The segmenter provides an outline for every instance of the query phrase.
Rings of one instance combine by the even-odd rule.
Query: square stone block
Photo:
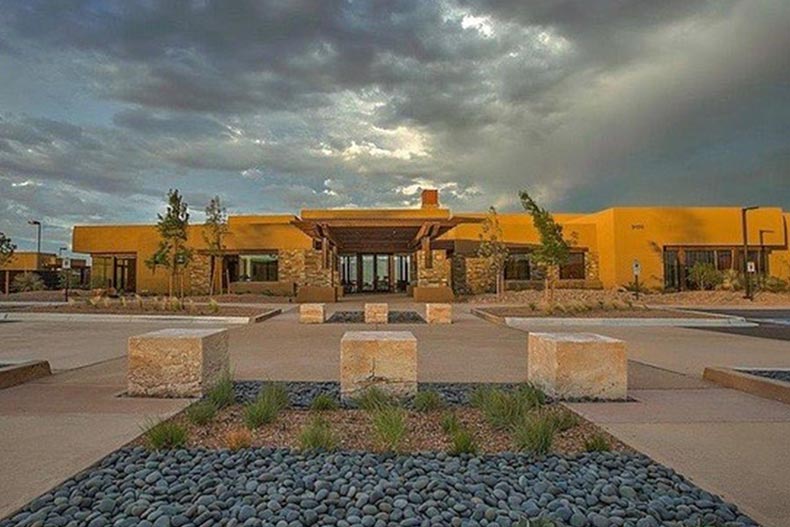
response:
[[[165,329],[131,337],[128,343],[128,394],[132,396],[165,397],[199,397],[212,388],[222,376],[229,373],[228,332],[223,329]]]
[[[364,308],[365,318],[365,323],[372,324],[388,324],[388,303],[366,303]]]
[[[426,321],[430,324],[452,324],[452,305],[447,303],[428,303],[426,306]]]
[[[340,360],[340,372],[341,394],[342,398],[352,398],[370,387],[375,386],[393,395],[399,396],[414,395],[417,390],[417,341],[413,334],[407,331],[350,331],[345,333],[341,341]]]
[[[325,304],[321,303],[307,303],[300,305],[300,323],[305,324],[321,324],[325,322]]]
[[[598,399],[625,399],[627,395],[627,355],[625,341],[590,333],[528,333],[528,381],[540,388],[549,396],[561,399],[593,398]]]

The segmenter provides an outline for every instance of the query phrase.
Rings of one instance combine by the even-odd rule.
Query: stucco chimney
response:
[[[421,195],[421,205],[423,209],[438,208],[439,206],[439,198],[437,189],[423,189]]]

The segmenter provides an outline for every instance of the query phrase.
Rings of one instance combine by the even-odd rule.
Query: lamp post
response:
[[[747,212],[759,208],[758,206],[750,206],[741,208],[742,229],[743,235],[743,265],[745,284],[745,299],[753,300],[753,295],[751,286],[751,282],[748,270],[748,240],[747,217]]]
[[[39,270],[41,266],[41,246],[42,224],[39,220],[29,220],[27,224],[36,226],[37,230],[37,238],[36,261],[36,270]]]
[[[67,251],[69,247],[60,247],[58,250],[58,256],[61,261],[61,275],[64,281],[64,298],[67,303],[69,300],[69,291],[70,285],[71,273],[70,262],[67,266],[62,257],[63,251]]]

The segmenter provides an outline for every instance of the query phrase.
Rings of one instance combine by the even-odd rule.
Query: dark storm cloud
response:
[[[72,204],[59,204],[57,196],[81,196],[88,220],[149,220],[168,187],[180,186],[197,210],[209,196],[223,193],[236,212],[292,211],[301,207],[340,206],[400,206],[416,203],[420,186],[441,187],[443,202],[457,209],[516,208],[516,190],[527,186],[548,205],[580,210],[632,203],[728,204],[757,202],[789,207],[790,70],[786,58],[790,43],[790,4],[780,0],[558,1],[478,0],[353,2],[333,0],[219,2],[213,0],[0,2],[0,71],[19,75],[0,85],[0,109],[6,112],[0,118],[0,183],[13,186],[0,199],[0,222],[12,221],[20,214],[42,214],[58,225],[81,221]],[[34,113],[40,99],[59,114]],[[3,101],[24,102],[25,110],[3,107]]]

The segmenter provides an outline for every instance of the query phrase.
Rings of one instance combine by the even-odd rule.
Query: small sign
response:
[[[641,273],[641,266],[640,262],[636,259],[634,259],[632,265],[633,276],[639,276]]]
[[[755,262],[750,261],[748,262],[747,263],[747,272],[750,273],[755,273],[756,271],[756,267]]]
[[[72,263],[70,257],[63,257],[62,260],[62,269],[66,270],[71,269],[72,265]]]

